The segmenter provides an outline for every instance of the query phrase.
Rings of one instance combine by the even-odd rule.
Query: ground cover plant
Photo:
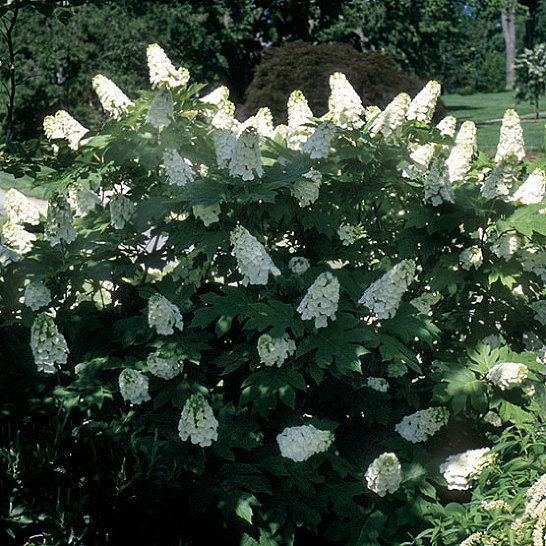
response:
[[[225,87],[203,97],[186,68],[176,68],[157,44],[147,48],[151,90],[130,98],[100,74],[92,82],[110,120],[102,127],[89,130],[63,110],[44,119],[44,131],[56,148],[56,159],[34,177],[50,201],[45,216],[15,190],[6,195],[7,221],[2,225],[0,335],[2,386],[1,471],[3,541],[9,544],[265,544],[477,544],[512,536],[521,541],[544,535],[544,514],[541,501],[542,423],[545,306],[546,174],[526,163],[521,127],[515,110],[505,112],[495,158],[477,155],[476,125],[466,121],[458,131],[452,115],[431,126],[440,85],[430,81],[413,100],[402,92],[383,110],[364,106],[342,73],[332,74],[328,113],[315,118],[301,92],[295,90],[288,99],[288,125],[273,126],[267,108],[244,122],[237,121]],[[498,518],[479,503],[505,501],[511,517]]]

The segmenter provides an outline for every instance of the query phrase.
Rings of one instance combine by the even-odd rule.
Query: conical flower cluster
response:
[[[259,145],[259,133],[252,127],[247,127],[238,137],[233,149],[233,154],[229,166],[229,174],[232,176],[239,176],[246,181],[254,180],[256,175],[259,179],[263,174],[262,162]]]
[[[436,106],[437,101],[441,93],[441,85],[436,81],[429,81],[426,85],[415,97],[410,104],[406,116],[408,120],[414,120],[426,123],[430,123],[432,119]]]
[[[303,145],[301,149],[302,152],[310,155],[311,159],[323,159],[327,158],[330,152],[330,146],[336,131],[336,128],[334,124],[328,121],[323,121],[316,129]]]
[[[461,263],[461,267],[466,270],[470,270],[472,266],[476,271],[480,267],[483,262],[483,254],[481,248],[475,245],[465,249],[460,253],[459,258],[459,262]]]
[[[449,174],[449,170],[444,156],[440,155],[433,160],[431,165],[429,174],[427,178],[424,190],[424,202],[429,202],[435,207],[440,205],[445,202],[453,203],[455,199]]]
[[[449,173],[449,179],[451,183],[464,179],[470,168],[472,159],[476,153],[477,149],[477,131],[474,122],[470,121],[465,121],[461,126],[455,140],[455,145],[452,149],[446,162]]]
[[[490,452],[490,448],[482,448],[470,450],[454,455],[449,456],[445,462],[440,465],[440,471],[443,475],[447,483],[447,488],[451,490],[467,490],[471,488],[472,483],[479,475],[485,467],[492,463],[493,458]]]
[[[232,131],[236,130],[239,123],[234,116],[235,110],[235,106],[229,99],[229,90],[226,86],[221,86],[199,100],[205,103],[214,105],[217,108],[208,110],[207,111],[211,117],[211,124],[218,129],[226,129]]]
[[[182,365],[176,357],[166,357],[162,355],[161,351],[157,351],[149,354],[147,358],[147,365],[148,369],[153,375],[166,380],[172,379],[182,371]]]
[[[292,149],[296,150],[300,150],[314,130],[308,125],[313,114],[303,93],[299,90],[294,90],[289,97],[287,105],[288,124],[287,135],[287,146]]]
[[[75,211],[75,216],[83,217],[93,211],[97,205],[101,202],[100,198],[97,194],[81,185],[82,184],[74,184],[69,188],[68,201],[70,205]]]
[[[121,395],[126,402],[137,405],[150,400],[151,398],[149,394],[149,380],[144,374],[136,370],[130,369],[124,369],[120,374],[118,381]]]
[[[56,364],[66,364],[69,350],[65,338],[59,331],[52,317],[44,313],[40,313],[35,319],[31,328],[30,345],[38,371],[46,373],[54,373],[56,370]]]
[[[328,103],[329,109],[326,118],[330,120],[335,124],[343,128],[348,127],[360,128],[364,123],[363,118],[364,110],[360,97],[348,81],[345,75],[338,71],[330,76],[329,81],[331,92]]]
[[[133,102],[120,90],[118,86],[105,76],[98,74],[93,78],[92,83],[94,89],[99,99],[104,110],[115,118],[119,118],[122,113],[126,112],[128,107],[133,105]]]
[[[12,188],[6,192],[4,198],[5,198],[4,205],[9,221],[15,223],[22,224],[27,223],[33,225],[39,224],[40,220],[40,209],[24,195],[14,188]]]
[[[401,472],[401,466],[396,454],[389,452],[382,454],[373,461],[369,466],[366,472],[365,477],[368,488],[381,497],[383,497],[388,493],[393,493],[399,488],[402,479]]]
[[[327,327],[327,319],[336,320],[336,314],[338,307],[339,300],[340,284],[336,277],[329,272],[325,272],[320,274],[309,288],[306,294],[300,303],[297,309],[301,316],[302,320],[315,320],[315,329]]]
[[[308,259],[303,257],[294,257],[289,260],[288,265],[289,270],[297,275],[301,275],[306,272],[310,268],[310,264]]]
[[[282,457],[288,458],[296,462],[302,462],[314,455],[325,451],[330,447],[334,440],[334,436],[332,432],[318,429],[312,425],[301,425],[303,426],[286,427],[276,438]]]
[[[157,44],[150,44],[147,49],[147,58],[151,83],[153,87],[157,87],[174,88],[188,84],[190,76],[189,71],[185,68],[176,69],[161,47]]]
[[[296,348],[295,342],[286,334],[280,338],[273,338],[268,334],[262,334],[258,340],[257,345],[258,353],[260,357],[260,361],[267,366],[272,366],[276,365],[280,367],[288,357],[295,352]]]
[[[153,294],[148,301],[148,323],[151,328],[155,328],[158,334],[163,335],[172,335],[175,327],[182,332],[184,326],[182,316],[178,307],[163,296],[159,294]]]
[[[431,407],[426,409],[420,410],[404,417],[401,422],[395,426],[395,430],[405,439],[410,442],[415,443],[423,442],[427,440],[447,424],[449,417],[449,412],[446,408],[438,407]]]
[[[386,139],[398,133],[401,126],[406,120],[406,116],[411,100],[410,96],[405,93],[400,93],[388,104],[384,111],[380,113],[372,124],[370,130],[371,137],[381,132]]]
[[[517,190],[512,197],[513,202],[527,205],[539,203],[543,200],[546,195],[546,172],[542,169],[535,169],[523,184]]]
[[[520,119],[516,111],[512,109],[507,109],[504,115],[501,127],[499,141],[495,157],[495,163],[499,163],[503,161],[519,162],[525,158],[525,152],[523,136],[523,131],[521,126]]]
[[[243,275],[242,283],[245,287],[249,284],[258,285],[265,285],[268,281],[268,277],[270,273],[274,276],[280,275],[280,270],[276,267],[262,244],[253,236],[243,226],[239,225],[230,233],[230,239],[233,246],[233,256],[235,256],[240,273]]]
[[[213,139],[216,156],[216,160],[219,168],[226,168],[230,163],[234,154],[234,151],[237,144],[237,137],[231,130],[223,128],[213,130]]]
[[[241,132],[248,127],[254,127],[260,136],[265,137],[272,138],[274,134],[273,117],[271,111],[268,107],[263,107],[258,110],[255,115],[250,117],[241,124],[238,131]]]
[[[51,292],[43,283],[38,281],[28,283],[25,288],[23,300],[25,305],[29,307],[34,311],[35,311],[49,304],[51,300]]]
[[[177,150],[173,149],[165,149],[163,156],[163,165],[165,169],[167,183],[171,185],[180,186],[184,186],[188,183],[194,180],[195,173],[189,161],[181,156]]]
[[[496,167],[487,176],[481,188],[481,192],[484,197],[489,199],[499,196],[506,196],[510,193],[512,186],[518,177],[518,166],[521,160],[525,158],[525,152],[522,128],[518,114],[514,110],[510,109],[505,112],[501,127],[499,141],[495,158]]]
[[[413,261],[409,260],[404,260],[396,265],[380,278],[368,287],[358,302],[366,306],[375,314],[378,319],[386,319],[394,317],[398,309],[402,297],[413,280],[415,273],[415,265]]]
[[[303,174],[301,179],[296,181],[291,189],[292,196],[298,199],[300,208],[306,207],[314,203],[318,199],[322,178],[321,172],[312,168],[311,170]]]
[[[204,447],[212,445],[212,442],[218,440],[218,422],[214,415],[212,408],[204,397],[199,394],[192,394],[183,407],[178,427],[179,435],[182,441],[186,441],[190,439],[191,443]]]
[[[113,194],[109,200],[109,204],[111,219],[111,225],[117,229],[122,229],[131,217],[135,209],[133,202],[126,196],[120,193]]]
[[[54,116],[47,116],[44,118],[43,125],[45,136],[49,139],[64,139],[68,141],[69,147],[73,150],[77,150],[83,137],[87,132],[89,131],[76,120],[67,112],[63,110],[58,110]]]
[[[155,128],[159,130],[170,125],[174,118],[174,106],[172,96],[169,91],[159,90],[155,95],[154,99],[151,105],[150,105],[146,119],[146,123],[150,124]]]
[[[512,389],[516,387],[520,387],[523,382],[528,377],[528,369],[526,365],[521,363],[505,362],[498,363],[491,367],[486,376],[486,378],[498,388],[503,391]]]
[[[36,239],[36,235],[27,231],[20,225],[7,220],[2,226],[2,242],[19,254],[27,254],[32,248],[33,243]]]
[[[66,198],[60,197],[53,202],[49,202],[45,227],[45,238],[49,240],[51,246],[56,246],[63,240],[68,244],[72,243],[77,238],[77,233],[73,223],[73,217],[71,208]]]

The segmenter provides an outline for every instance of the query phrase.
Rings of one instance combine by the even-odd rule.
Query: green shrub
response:
[[[4,391],[6,431],[2,441],[4,500],[2,520],[14,545],[42,536],[48,544],[131,543],[166,545],[214,542],[226,544],[400,544],[432,527],[437,537],[452,514],[449,501],[469,501],[473,482],[522,453],[496,445],[493,424],[521,429],[540,418],[536,393],[542,392],[540,353],[544,340],[545,238],[544,171],[528,174],[517,113],[506,112],[495,162],[476,156],[475,126],[467,121],[454,139],[455,119],[448,117],[435,127],[429,126],[440,85],[431,81],[413,101],[402,93],[382,112],[365,108],[342,74],[332,76],[329,110],[324,119],[313,118],[303,94],[296,92],[289,97],[288,126],[273,127],[268,110],[240,124],[223,88],[199,101],[186,69],[176,69],[157,46],[148,47],[152,91],[130,102],[109,80],[95,79],[99,98],[112,119],[97,131],[88,130],[63,111],[44,120],[45,132],[58,148],[58,164],[36,177],[50,199],[45,219],[15,191],[7,196],[8,221],[3,225],[0,341],[2,373],[11,387]],[[449,528],[443,544],[455,544],[468,536],[469,527]],[[465,453],[467,467],[455,466],[453,456]]]

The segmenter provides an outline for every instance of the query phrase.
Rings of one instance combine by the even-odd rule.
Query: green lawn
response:
[[[450,113],[456,117],[460,122],[471,120],[476,123],[478,131],[478,145],[480,150],[487,152],[495,151],[498,141],[501,122],[490,122],[489,120],[502,118],[505,110],[509,108],[514,108],[522,118],[522,125],[527,152],[535,152],[544,148],[546,116],[543,115],[537,122],[533,117],[528,118],[522,117],[533,113],[533,106],[526,102],[516,102],[514,91],[468,95],[443,95],[442,99]],[[546,101],[541,107],[546,111]]]

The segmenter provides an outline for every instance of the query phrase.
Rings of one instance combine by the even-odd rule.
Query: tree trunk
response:
[[[516,45],[515,9],[515,4],[506,10],[503,10],[501,14],[501,19],[504,38],[506,49],[506,89],[514,89],[515,73],[514,65],[515,61]]]

